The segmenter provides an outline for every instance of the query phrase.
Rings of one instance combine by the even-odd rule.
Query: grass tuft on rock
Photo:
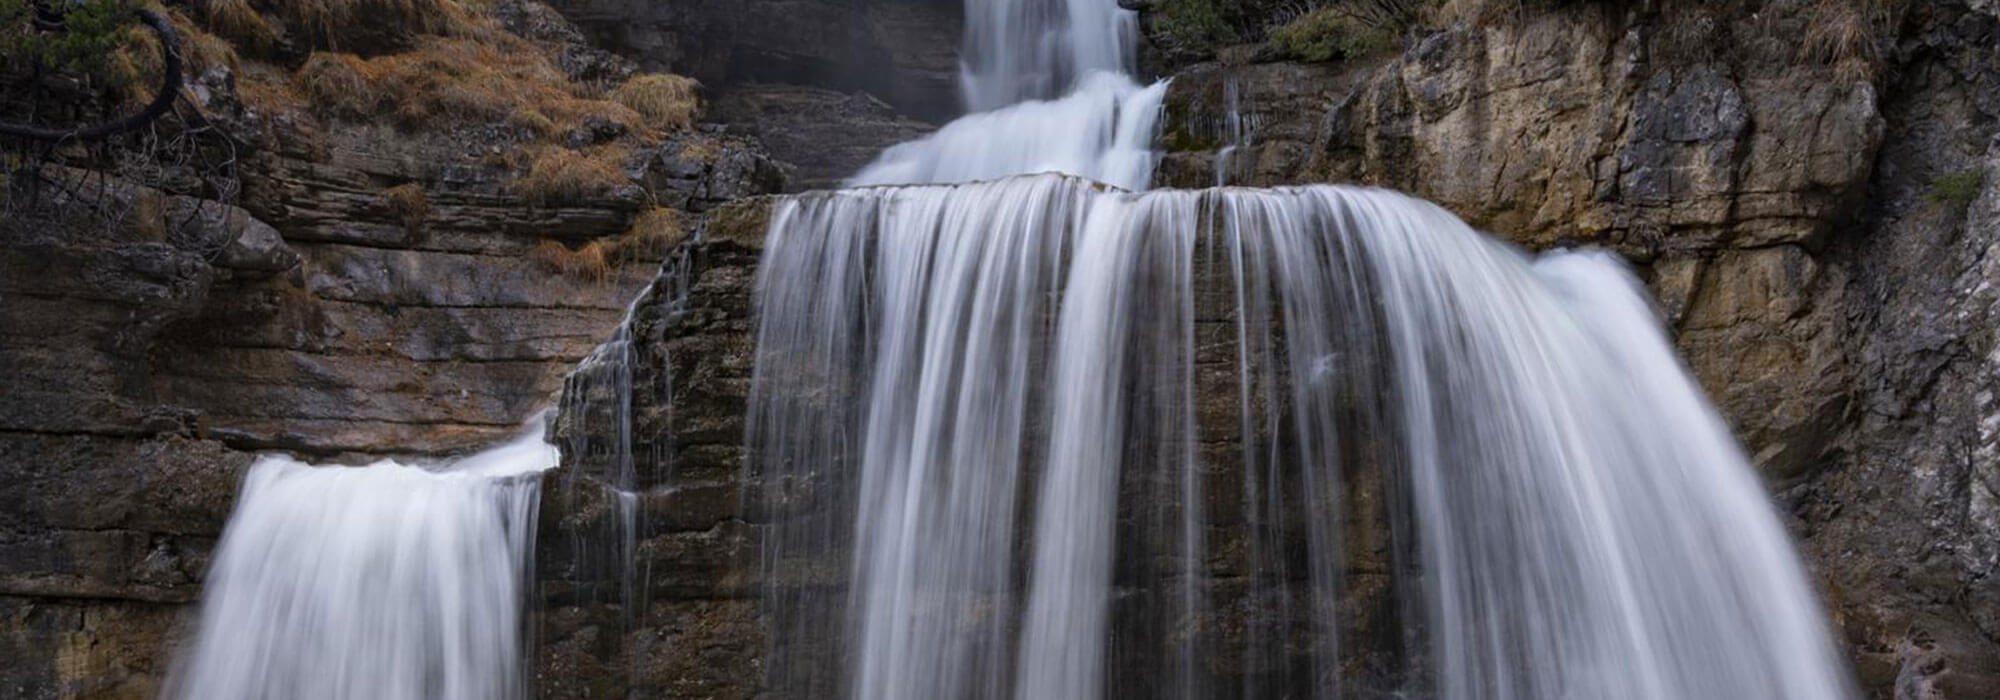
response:
[[[530,254],[530,258],[553,272],[601,284],[608,280],[613,269],[613,264],[602,243],[593,241],[573,249],[559,241],[543,238]]]
[[[381,202],[402,224],[407,232],[414,235],[421,231],[424,220],[429,216],[430,206],[424,188],[420,183],[410,182],[385,189],[380,194]]]
[[[696,92],[698,81],[683,76],[667,74],[641,74],[632,77],[610,94],[612,100],[644,116],[651,127],[667,131],[683,130],[691,127],[699,110],[699,102]]]
[[[1802,58],[1835,67],[1838,73],[1846,79],[1857,81],[1872,80],[1880,68],[1882,57],[1880,49],[1883,36],[1891,32],[1905,9],[1905,0],[1814,0],[1807,12],[1807,26],[1800,50]]]
[[[653,207],[635,216],[632,224],[623,235],[609,243],[610,252],[615,261],[654,260],[661,258],[685,237],[685,220],[680,210],[666,207]]]
[[[542,147],[533,151],[525,174],[513,182],[514,189],[529,200],[543,205],[573,203],[605,194],[631,182],[623,170],[623,162],[628,155],[628,150],[608,145],[584,152],[558,147]]]

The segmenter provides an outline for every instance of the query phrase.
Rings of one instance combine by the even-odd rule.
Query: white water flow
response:
[[[761,324],[750,433],[753,477],[769,482],[772,512],[790,512],[769,533],[774,687],[781,695],[883,699],[1169,697],[1339,698],[1376,693],[1458,700],[1566,700],[1571,698],[1833,700],[1851,696],[1811,589],[1746,459],[1677,361],[1636,280],[1608,255],[1564,252],[1534,258],[1479,235],[1439,207],[1389,192],[1345,187],[1123,193],[1069,176],[1032,176],[961,185],[870,189],[801,195],[776,205],[759,285]]]
[[[162,696],[179,700],[505,700],[527,698],[523,608],[527,596],[542,471],[555,465],[557,452],[535,431],[507,444],[441,465],[418,465],[385,460],[363,467],[318,467],[280,456],[263,457],[251,467],[208,574],[197,632]]]
[[[1136,15],[1109,0],[965,0],[966,25],[960,83],[970,113],[922,139],[894,146],[846,182],[849,186],[961,182],[1040,172],[1072,173],[1132,190],[1149,186],[1154,165],[1151,144],[1167,83],[1141,87],[1130,75],[1137,41]]]

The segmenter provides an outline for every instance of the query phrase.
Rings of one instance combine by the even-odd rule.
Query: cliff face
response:
[[[258,451],[280,450],[344,463],[400,454],[441,454],[481,445],[508,434],[549,402],[567,371],[616,327],[630,300],[658,268],[660,237],[678,237],[678,216],[692,217],[721,201],[780,188],[785,174],[753,144],[706,126],[631,145],[606,187],[548,194],[527,185],[533,174],[497,155],[524,148],[511,126],[405,128],[318,111],[298,94],[251,100],[253,80],[298,64],[267,54],[189,76],[209,149],[230,149],[241,190],[228,199],[193,175],[193,162],[161,164],[168,176],[141,179],[140,171],[106,166],[80,151],[57,154],[72,163],[19,171],[27,146],[8,143],[9,195],[0,232],[0,482],[0,698],[151,698],[168,667],[244,470]],[[535,45],[585,71],[617,59],[561,37],[576,32],[539,4],[500,3],[521,34],[553,33],[557,40]],[[592,246],[620,251],[602,266],[577,265]],[[634,242],[635,223],[664,221],[674,231],[645,231],[645,246]],[[172,118],[158,132],[169,137],[199,128]],[[290,80],[257,82],[261,89],[290,90]]]
[[[1138,2],[1154,41],[1146,60],[1174,77],[1163,137],[1162,185],[1252,184],[1355,182],[1395,187],[1439,202],[1481,227],[1533,249],[1592,244],[1620,251],[1652,285],[1682,352],[1765,474],[1824,594],[1858,676],[1871,698],[1972,700],[2000,695],[1995,485],[2000,482],[2000,349],[1993,331],[2000,323],[2000,54],[2000,5],[1949,0],[1888,6],[1845,58],[1801,50],[1823,39],[1829,3],[1526,3],[1523,10],[1407,30],[1393,46],[1322,63],[1287,60],[1268,46],[1164,46],[1163,2]],[[641,361],[669,380],[639,384],[630,396],[645,422],[639,470],[661,480],[641,509],[663,525],[640,529],[641,564],[671,577],[640,586],[654,601],[621,623],[563,607],[572,639],[619,637],[605,671],[672,696],[750,697],[757,688],[737,682],[764,662],[752,603],[760,514],[728,500],[760,486],[734,475],[740,437],[740,407],[748,370],[747,302],[761,205],[747,204],[708,242],[691,242],[689,313],[642,322]],[[580,641],[544,659],[550,672],[575,666]],[[1242,3],[1225,20],[1259,24],[1257,3]],[[693,464],[700,474],[679,482],[669,466]],[[602,437],[602,429],[574,422],[573,435]]]
[[[1834,64],[1806,53],[1823,2],[1615,8],[1575,5],[1415,35],[1402,53],[1334,63],[1258,62],[1256,50],[1221,51],[1237,61],[1188,64],[1174,75],[1162,178],[1172,185],[1253,184],[1331,181],[1380,184],[1434,199],[1479,226],[1532,248],[1595,244],[1622,252],[1650,280],[1685,357],[1779,494],[1869,692],[1880,698],[1976,698],[2000,693],[2000,627],[1995,624],[1993,485],[2000,475],[1995,453],[1996,267],[2000,132],[2000,8],[1989,2],[1914,3],[1887,16],[1873,40],[1879,62]],[[1226,131],[1232,92],[1243,132]]]

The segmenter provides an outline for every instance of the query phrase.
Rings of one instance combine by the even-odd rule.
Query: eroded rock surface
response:
[[[92,166],[40,168],[40,185],[14,180],[0,232],[0,482],[0,698],[153,698],[199,593],[211,551],[255,452],[274,450],[341,462],[456,452],[509,435],[552,399],[568,370],[615,329],[633,296],[656,274],[663,250],[629,241],[638,214],[670,210],[667,220],[688,222],[721,202],[781,189],[787,173],[752,142],[710,124],[637,146],[620,164],[625,184],[576,196],[532,197],[508,156],[521,148],[504,125],[419,131],[318,119],[302,110],[247,106],[226,68],[197,80],[191,95],[231,144],[242,189],[227,205],[196,180],[162,177],[146,187]],[[564,69],[603,77],[631,71],[620,59],[580,44],[582,34],[543,5],[509,0],[500,9],[524,36],[543,32],[563,46]],[[582,249],[593,242],[625,246],[602,268],[575,267],[537,251]],[[649,232],[670,247],[685,231]]]

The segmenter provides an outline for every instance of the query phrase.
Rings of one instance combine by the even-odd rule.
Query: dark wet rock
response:
[[[764,85],[743,87],[719,98],[711,107],[713,117],[753,135],[767,147],[774,158],[796,166],[797,172],[788,190],[831,189],[875,159],[885,148],[927,135],[935,127],[899,115],[886,104],[865,93],[844,93],[822,89]]]
[[[692,2],[659,3],[640,0],[583,0],[559,3],[559,9],[605,45],[649,68],[693,76],[713,89],[727,91],[749,84],[780,84],[873,94],[905,113],[929,120],[943,119],[958,112],[957,63],[961,0],[699,0]]]

